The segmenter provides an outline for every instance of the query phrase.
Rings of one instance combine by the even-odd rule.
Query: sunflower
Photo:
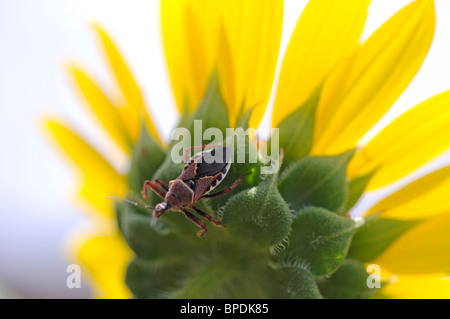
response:
[[[450,169],[443,168],[414,181],[386,197],[364,213],[363,225],[350,223],[351,209],[366,192],[378,190],[402,179],[448,149],[450,142],[447,127],[450,117],[450,91],[442,93],[413,107],[393,121],[366,143],[363,138],[391,107],[416,75],[431,46],[435,25],[435,9],[433,0],[415,0],[399,11],[362,43],[360,38],[368,13],[369,0],[310,0],[299,20],[292,35],[280,69],[272,115],[272,126],[280,128],[280,144],[285,154],[280,176],[270,180],[248,181],[238,194],[221,203],[223,220],[229,222],[230,233],[239,236],[237,220],[255,230],[255,217],[235,217],[241,204],[245,209],[273,222],[271,229],[257,226],[261,233],[247,234],[257,246],[250,255],[274,266],[269,271],[266,266],[256,265],[251,276],[229,275],[237,281],[257,283],[257,275],[286,280],[294,297],[357,297],[363,294],[361,290],[349,295],[336,288],[337,283],[363,269],[360,279],[368,276],[362,265],[378,264],[385,283],[375,296],[395,298],[448,298],[450,290],[448,276],[450,256],[448,228],[450,215],[445,197],[450,181]],[[274,82],[280,47],[283,13],[283,1],[209,1],[175,0],[161,2],[161,19],[165,53],[174,95],[183,123],[207,112],[224,126],[235,127],[246,117],[249,127],[258,127],[266,109]],[[107,196],[127,197],[132,172],[119,172],[76,131],[60,120],[48,120],[47,125],[53,136],[80,169],[81,196],[98,212],[92,217],[98,224],[97,232],[76,237],[72,249],[91,276],[99,297],[127,297],[131,295],[124,281],[127,264],[127,283],[135,296],[199,297],[195,288],[206,282],[199,280],[201,273],[168,285],[187,284],[174,290],[148,293],[148,289],[165,290],[161,283],[148,279],[162,273],[152,268],[150,277],[147,259],[163,253],[141,250],[142,240],[138,241],[123,216],[130,213],[136,223],[143,218],[141,212],[130,212],[121,206],[115,208]],[[169,164],[162,159],[168,147],[159,137],[137,84],[115,45],[100,27],[95,27],[117,85],[118,99],[112,100],[92,77],[78,67],[70,67],[76,85],[102,126],[132,163],[137,159],[136,147],[142,139],[142,129],[148,133],[160,165],[154,176],[170,176],[163,171]],[[326,261],[309,247],[292,245],[309,239],[304,225],[316,227],[318,233],[327,231],[317,225],[319,220],[337,230],[331,235],[339,244],[329,242],[325,254],[335,249],[334,261]],[[255,288],[242,284],[241,289],[264,297],[285,296],[278,289],[264,284]],[[233,297],[235,283],[229,283],[229,295],[213,286],[209,296]],[[266,196],[275,208],[259,206],[248,210],[261,199],[257,196]],[[270,247],[280,258],[261,256],[261,249]],[[228,253],[218,259],[232,268]],[[165,271],[178,273],[172,259]],[[294,289],[295,282],[311,288],[307,291]],[[184,250],[200,251],[189,242]],[[226,120],[220,117],[221,106],[226,109]],[[226,274],[218,265],[215,274]],[[173,235],[164,237],[169,243],[174,241]],[[273,290],[276,294],[265,294],[264,290]],[[143,288],[143,277],[150,285]],[[321,242],[317,237],[310,245]]]

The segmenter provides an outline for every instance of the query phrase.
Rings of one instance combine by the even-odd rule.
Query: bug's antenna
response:
[[[108,196],[106,197],[112,199],[125,202],[142,208],[154,210],[156,208],[146,205],[136,202],[126,199],[112,196]]]

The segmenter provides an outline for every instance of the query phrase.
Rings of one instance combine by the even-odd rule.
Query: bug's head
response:
[[[162,215],[163,215],[165,211],[167,211],[170,207],[170,205],[165,202],[163,202],[158,204],[157,204],[153,212],[153,214],[154,218],[158,218]]]

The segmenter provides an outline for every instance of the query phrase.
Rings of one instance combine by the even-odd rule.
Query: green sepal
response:
[[[323,299],[314,277],[310,271],[301,267],[289,266],[285,266],[276,269],[273,274],[271,274],[269,282],[275,286],[268,290],[272,292],[271,298],[276,299]]]
[[[376,170],[374,170],[364,175],[356,177],[352,179],[348,182],[348,189],[349,189],[347,202],[346,207],[346,211],[348,211],[357,203],[371,179],[376,172]]]
[[[273,175],[265,175],[262,181],[257,186],[243,191],[230,198],[225,207],[222,221],[227,227],[231,235],[244,240],[249,244],[264,247],[276,246],[284,240],[290,231],[292,222],[291,215],[289,208],[279,193],[276,182],[277,173]]]
[[[319,99],[322,86],[319,86],[304,103],[287,116],[278,124],[279,132],[278,141],[279,139],[279,147],[284,150],[283,168],[288,166],[295,161],[302,159],[304,156],[308,155],[312,147],[315,117],[317,106]],[[270,145],[274,142],[272,138],[268,142],[268,149],[272,149]]]
[[[383,218],[378,218],[374,217],[367,220],[365,224],[358,229],[354,236],[349,252],[349,257],[364,262],[369,262],[373,260],[389,247],[397,238],[411,228],[421,222],[417,220],[399,220]]]
[[[191,145],[204,145],[214,142],[208,139],[203,139],[203,133],[209,128],[219,128],[223,135],[219,142],[223,142],[225,138],[226,130],[229,126],[229,119],[228,110],[221,93],[218,79],[217,72],[213,72],[211,76],[207,90],[202,100],[197,108],[186,120],[181,123],[185,126],[182,126],[188,129],[191,134]],[[196,120],[201,120],[202,131],[195,132],[194,128]],[[195,140],[194,135],[202,133],[201,139]],[[202,150],[194,150],[195,153]]]
[[[369,299],[381,289],[377,288],[369,288],[367,284],[368,274],[362,263],[354,260],[346,260],[344,264],[334,273],[329,278],[321,278],[318,282],[319,288],[323,296],[328,299]]]
[[[299,212],[294,215],[292,225],[292,230],[290,234],[288,247],[284,251],[285,258],[292,258],[298,262],[305,265],[314,275],[320,276],[333,273],[343,262],[347,254],[350,244],[352,236],[355,230],[355,222],[351,219],[337,215],[325,209],[316,207],[308,207]]]
[[[144,260],[137,257],[129,266],[127,272],[127,284],[137,298],[180,298],[184,299],[215,298],[227,299],[232,298],[271,298],[273,290],[269,278],[273,279],[273,271],[267,264],[267,259],[265,255],[253,254],[254,250],[246,250],[245,247],[232,245],[222,242],[221,243],[198,240],[196,250],[180,252],[180,254],[169,254],[153,260]]]
[[[144,260],[137,257],[129,264],[127,268],[125,282],[132,292],[135,298],[142,299],[158,299],[167,298],[174,289],[178,288],[179,284],[179,275],[183,273],[185,266],[182,260],[176,257],[172,259],[170,258],[151,261]]]
[[[266,273],[270,268],[266,265],[255,262],[239,251],[230,251],[224,252],[220,255],[211,250],[207,256],[203,255],[198,261],[192,260],[185,268],[185,279],[179,287],[170,294],[169,298],[194,299],[202,298],[215,299],[231,299],[258,298],[269,298],[268,292],[264,287],[265,283],[264,278]]]
[[[297,211],[307,206],[311,206],[322,207],[340,214],[344,213],[348,189],[346,174],[346,168],[355,151],[352,150],[336,156],[309,156],[305,157],[282,174],[279,183],[279,190],[283,197],[293,210]]]
[[[176,236],[164,219],[156,219],[151,216],[152,212],[146,209],[143,213],[141,208],[130,205],[126,203],[122,203],[115,208],[118,213],[118,219],[120,230],[128,245],[139,258],[149,260],[159,258],[166,255],[171,256],[178,256],[183,255],[191,249],[192,241],[182,240]]]
[[[128,183],[131,190],[136,193],[139,193],[142,189],[144,181],[152,177],[162,163],[165,157],[165,152],[149,134],[144,126],[142,126],[140,137],[132,149],[130,170],[128,176]]]
[[[247,110],[239,121],[237,125],[236,124],[236,128],[242,128],[245,130],[247,130],[249,127],[249,122],[251,117],[252,111],[253,113],[254,108],[250,108],[252,109]]]

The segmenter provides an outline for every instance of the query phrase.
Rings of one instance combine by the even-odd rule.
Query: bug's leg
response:
[[[164,199],[167,192],[166,190],[161,189],[158,185],[154,183],[149,180],[146,180],[143,187],[142,194],[145,199],[149,199],[148,188],[149,187],[162,198]]]
[[[194,206],[189,207],[194,210],[197,214],[206,219],[210,221],[216,226],[223,226],[223,224],[219,221],[218,221],[208,214],[206,213]]]
[[[187,218],[196,225],[201,228],[201,230],[197,232],[198,237],[202,238],[207,231],[207,228],[205,224],[199,219],[191,213],[185,210],[182,210],[182,211],[186,217]]]
[[[164,189],[167,192],[169,188],[166,184],[159,179],[155,179],[155,181],[154,182]]]
[[[222,190],[217,193],[213,194],[208,194],[203,196],[202,198],[211,198],[215,197],[220,196],[229,192],[235,188],[242,182],[245,177],[246,176],[250,174],[251,172],[248,173],[243,175],[242,174],[239,178],[234,184]]]

